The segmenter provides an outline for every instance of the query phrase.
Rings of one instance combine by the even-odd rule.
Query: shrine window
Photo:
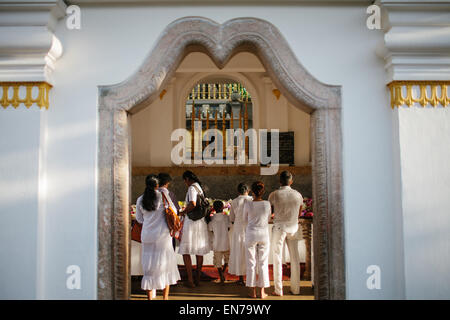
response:
[[[222,132],[223,154],[223,159],[225,159],[225,147],[227,143],[227,138],[225,133],[227,129],[241,129],[245,132],[249,129],[253,128],[253,107],[251,95],[245,87],[240,83],[225,81],[219,81],[212,83],[203,82],[196,84],[187,97],[185,108],[186,129],[191,133],[191,143],[188,144],[188,149],[187,156],[193,159],[194,155],[191,148],[194,144],[194,130],[201,125],[202,138],[207,129],[216,129]],[[215,143],[213,136],[212,141],[202,141],[202,150],[210,143]],[[248,141],[246,141],[246,153],[248,156]]]

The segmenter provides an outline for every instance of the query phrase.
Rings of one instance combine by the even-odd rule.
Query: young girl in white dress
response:
[[[243,277],[246,273],[246,261],[245,254],[246,250],[245,245],[245,238],[246,222],[244,221],[243,212],[245,200],[250,201],[253,199],[248,195],[249,189],[245,183],[240,183],[238,186],[238,190],[239,196],[231,202],[230,221],[234,223],[232,232],[230,254],[229,269],[229,273],[235,275],[239,276],[238,284],[245,285]]]
[[[213,204],[215,214],[210,218],[211,220],[208,225],[209,230],[213,232],[213,249],[214,253],[213,260],[214,265],[217,269],[219,274],[221,284],[225,284],[225,276],[227,268],[229,262],[230,252],[229,236],[230,220],[228,215],[223,213],[224,205],[221,200],[216,200]]]
[[[194,173],[190,171],[185,171],[183,174],[183,179],[188,187],[188,190],[186,196],[186,208],[182,211],[180,211],[180,215],[184,216],[184,220],[181,239],[178,253],[183,255],[183,258],[187,273],[188,279],[187,286],[192,288],[199,285],[203,260],[203,256],[211,251],[211,249],[207,224],[204,218],[195,221],[188,218],[188,213],[194,209],[196,205],[197,197],[198,193],[203,194],[200,181]],[[197,266],[195,276],[195,280],[193,279],[192,262],[190,255],[195,255]]]
[[[149,300],[156,296],[156,290],[163,289],[163,296],[164,300],[168,300],[169,292],[169,285],[176,284],[180,277],[176,259],[176,255],[172,247],[172,241],[166,221],[164,206],[161,193],[157,191],[158,185],[158,180],[154,174],[146,177],[146,188],[144,194],[137,199],[136,208],[136,220],[143,224],[141,236],[142,248],[142,265],[144,274],[141,284],[141,288],[147,291],[147,296]]]
[[[247,268],[246,269],[246,286],[249,287],[249,296],[256,299],[256,292],[255,287],[261,288],[260,295],[262,299],[267,297],[264,288],[270,286],[269,277],[268,261],[270,246],[268,223],[271,215],[271,206],[269,201],[262,200],[262,196],[264,192],[264,183],[257,181],[252,184],[253,201],[245,201],[244,208],[244,219],[247,223],[245,239]],[[258,273],[258,280],[256,274],[256,273]]]

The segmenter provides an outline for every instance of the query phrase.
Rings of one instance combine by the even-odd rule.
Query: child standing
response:
[[[245,234],[247,268],[246,269],[246,286],[249,287],[249,296],[256,299],[256,286],[261,288],[261,298],[267,298],[264,288],[270,286],[269,278],[268,261],[270,245],[268,224],[271,214],[271,206],[269,201],[261,200],[264,193],[264,183],[257,181],[252,184],[251,188],[253,195],[253,201],[245,201],[244,210],[244,220],[247,221],[246,236]],[[256,279],[256,271],[258,271],[258,279]]]
[[[230,252],[229,239],[229,231],[230,221],[228,215],[223,213],[224,205],[222,201],[217,200],[213,202],[213,206],[215,213],[211,218],[211,220],[208,225],[209,230],[213,231],[213,248],[214,254],[213,261],[215,266],[218,270],[220,278],[220,282],[223,284],[225,281],[225,274],[228,264]],[[221,263],[224,262],[224,265]]]
[[[246,273],[246,259],[245,254],[246,250],[245,245],[245,237],[246,223],[243,218],[244,201],[253,200],[249,195],[248,197],[249,187],[244,183],[240,183],[238,186],[238,190],[239,196],[231,202],[230,219],[233,224],[233,228],[231,240],[230,254],[229,269],[229,273],[240,277],[238,283],[241,285],[245,285],[243,277]]]

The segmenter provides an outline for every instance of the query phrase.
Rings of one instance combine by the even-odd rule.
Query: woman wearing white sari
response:
[[[183,174],[183,179],[188,187],[188,190],[186,196],[186,208],[179,214],[184,217],[184,219],[181,239],[179,247],[179,254],[183,255],[183,258],[188,278],[187,286],[192,288],[199,284],[203,262],[203,256],[211,251],[208,228],[204,218],[195,221],[189,218],[189,213],[196,207],[197,195],[203,193],[200,181],[194,173],[190,171],[185,171]],[[193,276],[191,255],[195,255],[197,266],[194,280]]]
[[[233,228],[230,251],[229,272],[231,274],[239,276],[239,284],[245,285],[243,277],[246,273],[246,257],[245,238],[246,222],[244,221],[243,214],[244,205],[245,201],[251,201],[252,197],[248,196],[249,189],[247,185],[241,182],[238,187],[239,196],[231,202],[230,221],[234,223]]]
[[[136,208],[136,220],[143,224],[141,236],[142,248],[142,265],[144,274],[141,284],[141,288],[147,291],[147,296],[150,301],[156,295],[155,290],[163,289],[163,296],[164,300],[168,300],[169,291],[170,285],[176,284],[180,277],[176,259],[176,255],[172,247],[172,241],[166,221],[163,198],[161,192],[157,190],[158,186],[158,180],[155,175],[149,175],[146,179],[146,188],[144,194],[137,199]]]

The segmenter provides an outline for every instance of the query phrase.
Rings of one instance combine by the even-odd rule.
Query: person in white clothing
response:
[[[170,232],[166,222],[165,213],[162,194],[157,190],[158,186],[158,180],[155,175],[151,175],[146,178],[146,188],[144,194],[137,199],[136,208],[136,220],[143,224],[141,233],[142,251],[142,265],[144,273],[141,284],[141,288],[147,292],[148,299],[151,300],[156,294],[156,289],[163,289],[163,298],[167,301],[169,294],[169,285],[176,284],[180,277],[176,259],[176,255],[172,248]]]
[[[266,298],[265,288],[270,286],[269,277],[268,261],[269,255],[270,245],[268,223],[271,216],[271,207],[268,201],[262,200],[262,196],[264,192],[264,184],[259,181],[252,183],[253,201],[246,200],[244,206],[244,219],[247,223],[245,239],[246,249],[246,260],[247,264],[246,271],[246,286],[249,287],[249,296],[256,299],[256,292],[255,287],[261,288],[260,295],[261,298]],[[259,274],[257,279],[256,272]]]
[[[230,220],[233,224],[233,228],[231,240],[230,254],[229,269],[229,273],[235,275],[239,276],[238,284],[245,285],[244,276],[246,273],[246,261],[245,254],[246,250],[245,245],[245,237],[246,223],[243,219],[243,214],[244,204],[246,200],[253,200],[249,195],[248,197],[249,187],[244,183],[240,183],[238,186],[238,190],[239,196],[231,202],[230,216]]]
[[[301,207],[303,203],[303,196],[298,192],[290,187],[293,182],[293,175],[288,171],[283,171],[280,175],[280,188],[269,195],[269,200],[272,206],[274,215],[272,234],[273,262],[274,286],[274,291],[272,294],[276,296],[283,296],[282,285],[282,249],[286,241],[289,252],[291,271],[290,281],[291,283],[291,294],[300,294],[300,265],[298,247],[298,239],[296,235],[298,228],[298,219],[301,212]]]
[[[172,177],[167,173],[159,173],[157,177],[159,181],[159,189],[157,189],[161,192],[164,192],[166,198],[170,203],[171,207],[177,209],[173,211],[177,212],[177,216],[180,209],[179,205],[175,195],[170,189],[169,191],[169,186],[172,180]],[[176,240],[174,236],[172,239],[172,244],[174,251],[176,247]]]
[[[218,270],[220,279],[220,283],[224,284],[225,280],[225,275],[230,255],[229,234],[230,220],[227,214],[223,213],[224,205],[222,201],[216,200],[213,205],[215,212],[210,221],[208,225],[209,230],[213,232],[213,249],[214,253],[213,260],[214,265]]]
[[[184,210],[180,211],[180,216],[184,216],[182,234],[178,253],[183,255],[183,258],[188,278],[186,285],[191,288],[199,285],[200,283],[201,272],[203,263],[203,256],[211,251],[208,228],[204,218],[195,221],[189,218],[189,214],[196,206],[197,196],[199,193],[203,194],[203,192],[200,181],[194,173],[188,170],[183,173],[183,179],[188,188],[186,196],[186,206]],[[191,254],[196,256],[197,269],[196,267],[195,281],[193,277]]]

